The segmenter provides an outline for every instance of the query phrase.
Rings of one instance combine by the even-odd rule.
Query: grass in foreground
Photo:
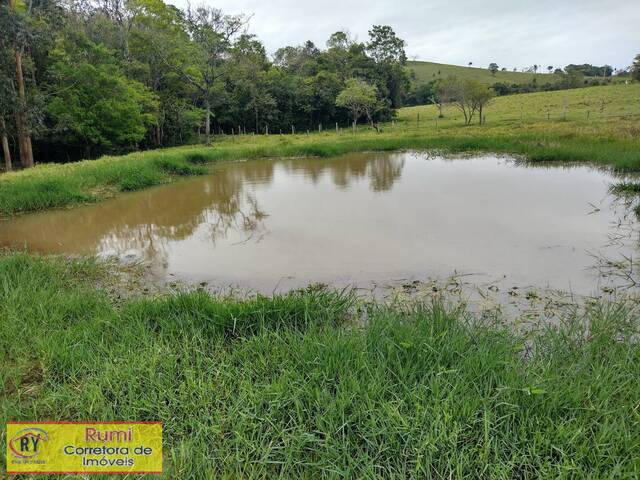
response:
[[[165,478],[275,477],[294,478],[637,478],[640,473],[640,424],[639,318],[620,306],[593,306],[585,318],[569,318],[563,327],[524,336],[497,326],[474,321],[460,312],[435,305],[392,307],[365,305],[368,322],[354,322],[354,297],[315,288],[272,298],[238,301],[212,298],[200,291],[149,299],[132,299],[117,305],[93,285],[104,267],[90,260],[67,261],[8,254],[0,257],[0,377],[4,386],[0,401],[1,421],[30,419],[130,419],[163,421],[165,433]]]
[[[501,97],[487,111],[487,125],[464,127],[461,116],[450,106],[445,109],[445,119],[438,119],[436,106],[414,107],[400,110],[398,121],[384,126],[380,135],[363,126],[354,136],[351,129],[333,130],[306,135],[234,136],[217,137],[213,147],[193,146],[152,151],[63,165],[42,165],[30,170],[0,175],[0,215],[47,209],[100,200],[119,192],[135,190],[171,181],[179,176],[201,174],[207,170],[200,164],[210,162],[264,157],[329,156],[361,151],[388,151],[404,149],[438,149],[449,152],[493,152],[519,155],[532,161],[590,162],[622,171],[640,171],[640,84],[633,84]]]

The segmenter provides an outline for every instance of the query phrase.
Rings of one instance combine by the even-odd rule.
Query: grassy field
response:
[[[510,69],[504,72],[500,71],[493,75],[488,69],[488,65],[483,67],[471,67],[420,61],[408,61],[407,66],[411,71],[415,72],[415,78],[417,83],[426,83],[433,80],[443,79],[449,77],[454,77],[477,80],[482,83],[491,84],[499,82],[510,84],[521,84],[530,83],[535,77],[540,84],[552,83],[557,80],[556,75],[544,73],[533,74],[535,73],[515,72]]]
[[[0,255],[0,372],[4,392],[0,396],[0,425],[7,420],[66,419],[131,419],[164,421],[164,478],[480,478],[637,478],[640,474],[640,421],[639,316],[619,305],[592,305],[584,316],[569,317],[561,327],[521,335],[490,320],[481,321],[440,305],[360,305],[352,295],[313,288],[280,296],[242,301],[215,298],[198,291],[151,298],[135,297],[117,301],[99,287],[109,276],[109,268],[90,260],[46,259],[19,254]]]
[[[62,165],[41,165],[29,170],[0,175],[0,216],[96,201],[120,192],[135,190],[170,181],[177,176],[203,174],[206,170],[202,164],[215,161],[280,156],[329,156],[358,151],[384,151],[404,149],[436,149],[452,152],[491,152],[517,154],[532,161],[585,161],[626,171],[640,171],[640,84],[634,84],[499,97],[486,109],[486,124],[464,127],[461,114],[451,106],[445,107],[444,118],[439,118],[435,105],[401,109],[397,121],[384,125],[382,133],[377,133],[362,125],[355,135],[350,128],[294,135],[244,136],[218,136],[212,146],[192,146],[136,153],[120,157],[104,157],[98,160]]]

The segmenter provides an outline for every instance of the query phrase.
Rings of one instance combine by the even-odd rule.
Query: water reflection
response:
[[[7,223],[0,231],[0,246],[14,248],[26,247],[32,251],[47,253],[74,253],[122,256],[133,255],[140,260],[166,265],[167,249],[172,241],[184,240],[196,234],[214,247],[217,241],[233,236],[237,242],[259,241],[268,231],[264,221],[270,215],[260,207],[258,199],[252,191],[256,188],[270,186],[278,169],[289,175],[299,175],[317,184],[324,178],[331,178],[336,187],[347,190],[353,182],[368,178],[372,191],[387,191],[400,178],[404,163],[403,156],[373,155],[344,156],[338,159],[322,160],[313,159],[265,160],[216,165],[210,175],[126,195],[99,204],[78,209],[47,212],[20,217]]]
[[[286,288],[317,281],[338,284],[359,284],[409,278],[444,277],[456,271],[502,278],[522,286],[533,285],[589,293],[602,287],[599,282],[619,281],[612,274],[605,278],[593,269],[594,258],[637,257],[637,235],[614,200],[607,191],[614,178],[610,173],[583,166],[572,168],[531,168],[494,156],[454,159],[407,153],[381,154],[367,153],[328,159],[288,159],[260,160],[214,165],[210,175],[121,196],[96,205],[20,217],[0,224],[0,246],[27,247],[34,252],[109,255],[146,262],[162,275],[174,275],[195,281],[208,281],[223,285],[231,283],[271,293],[275,285]]]

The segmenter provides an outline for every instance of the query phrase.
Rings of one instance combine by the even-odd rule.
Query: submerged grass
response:
[[[514,154],[535,162],[554,161],[589,162],[623,171],[640,171],[640,104],[636,101],[640,95],[640,84],[635,84],[499,97],[487,112],[487,125],[463,127],[460,115],[451,107],[445,108],[445,118],[439,120],[435,106],[414,107],[401,110],[398,121],[385,125],[379,134],[363,126],[355,135],[350,128],[303,135],[237,136],[218,136],[213,146],[191,146],[135,153],[120,157],[110,157],[64,165],[42,165],[29,170],[0,175],[0,216],[65,206],[102,199],[118,192],[136,190],[171,181],[180,176],[206,173],[205,164],[218,161],[257,158],[261,157],[330,156],[362,151],[389,151],[407,149],[425,150],[430,149],[452,152],[490,152]]]
[[[564,326],[524,336],[437,305],[389,306],[355,305],[352,295],[313,288],[280,296],[242,301],[214,298],[200,292],[134,299],[117,306],[93,284],[104,268],[92,260],[47,259],[18,254],[0,256],[0,379],[4,387],[0,399],[1,425],[7,420],[65,419],[128,419],[164,421],[165,478],[381,478],[637,478],[640,473],[640,418],[638,414],[640,384],[637,314],[615,305],[592,306],[584,318],[568,318]],[[365,323],[353,321],[355,313],[368,319]]]

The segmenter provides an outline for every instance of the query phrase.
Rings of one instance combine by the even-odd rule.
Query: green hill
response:
[[[419,61],[411,61],[407,63],[409,69],[415,73],[415,81],[418,83],[423,83],[452,76],[463,78],[470,78],[488,84],[494,84],[500,82],[511,84],[515,83],[519,84],[528,83],[537,78],[539,83],[550,83],[555,80],[555,75],[551,75],[547,73],[530,73],[507,71],[499,71],[494,75],[486,68],[479,68]]]

